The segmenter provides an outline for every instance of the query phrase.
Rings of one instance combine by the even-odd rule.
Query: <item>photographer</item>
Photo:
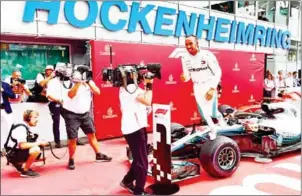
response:
[[[127,87],[127,91],[124,86],[120,88],[120,92],[119,96],[121,107],[122,116],[121,123],[121,130],[129,146],[131,152],[133,156],[133,161],[131,167],[129,171],[124,177],[120,185],[128,190],[132,193],[136,195],[144,195],[145,193],[144,189],[146,181],[148,168],[147,134],[146,129],[148,125],[148,117],[147,106],[151,106],[152,98],[152,87],[153,79],[144,79],[144,82],[146,89],[144,90],[138,87],[134,84],[128,83]],[[129,70],[128,73],[131,72],[131,78],[135,80],[137,78],[137,74],[135,71]],[[136,181],[135,186],[133,184],[134,181]]]
[[[78,135],[78,130],[80,127],[88,137],[89,143],[95,151],[96,155],[96,162],[111,161],[112,158],[104,154],[101,154],[95,134],[95,130],[92,117],[91,118],[90,112],[92,97],[92,93],[99,95],[100,91],[91,78],[87,78],[87,80],[82,80],[84,75],[86,75],[86,71],[82,72],[81,67],[78,67],[76,71],[75,69],[72,74],[72,80],[70,88],[60,87],[64,89],[62,99],[54,99],[53,101],[63,104],[61,114],[65,121],[68,140],[69,156],[68,169],[75,170],[74,160],[74,156],[76,148]],[[52,92],[57,91],[56,85],[49,85],[48,90]],[[68,73],[65,77],[69,77]]]
[[[56,64],[56,66],[55,71],[51,74],[55,77],[48,82],[48,87],[46,92],[46,96],[49,101],[48,105],[53,122],[53,132],[55,144],[56,149],[57,148],[62,148],[60,137],[60,117],[61,115],[64,96],[66,97],[69,89],[72,87],[72,83],[69,78],[70,76],[71,78],[72,67],[68,67],[65,63],[60,63],[60,62]],[[85,145],[79,141],[77,141],[77,145]],[[40,82],[43,83],[43,81]],[[45,79],[44,82],[45,84]]]
[[[68,88],[71,88],[72,85],[70,79],[65,79],[68,81],[63,81],[65,80],[64,75],[66,71],[65,64],[63,63],[57,63],[56,66],[54,73],[55,77],[48,82],[48,87],[46,92],[46,96],[49,101],[48,105],[52,119],[53,123],[53,127],[52,125],[54,138],[56,148],[60,148],[62,147],[60,137],[60,119],[64,95],[67,94]]]
[[[39,113],[32,110],[26,110],[23,115],[23,119],[24,123],[13,125],[8,136],[5,144],[5,148],[7,153],[7,157],[9,161],[19,172],[21,177],[38,177],[39,174],[32,170],[31,167],[32,163],[39,159],[41,155],[41,151],[40,147],[48,146],[48,143],[43,141],[37,142],[38,135],[34,134],[30,131],[30,127],[33,127],[37,125]],[[23,163],[26,164],[19,165]]]
[[[34,101],[37,102],[42,102],[47,103],[48,101],[48,99],[46,97],[47,83],[48,85],[49,81],[55,77],[54,68],[54,66],[52,65],[47,65],[44,73],[38,73],[36,79],[34,87],[34,88],[30,90],[33,92],[34,96]]]
[[[6,78],[5,82],[9,84],[10,84],[11,87],[16,96],[16,98],[14,99],[9,99],[11,103],[19,103],[23,102],[25,97],[24,98],[24,93],[28,96],[32,96],[32,94],[29,89],[27,85],[26,86],[26,82],[22,77],[22,75],[20,71],[18,70],[13,71],[13,72],[11,77]]]

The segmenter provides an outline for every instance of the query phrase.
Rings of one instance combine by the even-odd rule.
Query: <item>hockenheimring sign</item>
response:
[[[94,24],[95,20],[99,20],[106,29],[110,31],[120,31],[126,27],[127,31],[131,33],[136,31],[138,24],[141,26],[145,34],[151,34],[165,36],[171,36],[180,37],[183,29],[186,35],[195,35],[200,39],[204,30],[208,31],[207,32],[206,40],[213,40],[217,42],[224,42],[240,44],[255,45],[259,43],[261,46],[287,49],[290,47],[290,39],[291,35],[289,31],[284,31],[260,25],[248,24],[234,20],[230,20],[225,18],[210,16],[209,20],[205,20],[205,15],[192,12],[188,18],[185,10],[181,10],[177,11],[176,9],[159,6],[157,7],[154,26],[150,26],[150,24],[146,17],[151,11],[155,9],[155,5],[149,4],[142,8],[140,8],[140,3],[133,1],[130,9],[124,1],[103,2],[100,7],[96,1],[87,1],[89,9],[87,16],[84,20],[77,19],[75,15],[75,7],[76,1],[66,1],[64,4],[64,15],[69,24],[78,28],[86,28]],[[23,22],[34,22],[35,14],[36,10],[43,10],[48,11],[48,16],[47,23],[53,25],[58,23],[58,19],[61,3],[61,1],[51,1],[47,2],[41,1],[27,1],[24,8]],[[113,6],[119,8],[119,12],[129,12],[129,19],[120,19],[114,23],[109,19],[109,11]],[[168,15],[177,15],[176,20],[167,18]],[[170,25],[174,26],[173,30],[164,28],[164,26],[168,26]]]

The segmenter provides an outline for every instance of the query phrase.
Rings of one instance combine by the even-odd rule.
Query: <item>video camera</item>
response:
[[[114,68],[109,67],[102,70],[103,77],[103,81],[108,81],[112,83],[114,87],[119,87],[123,86],[125,87],[129,84],[137,84],[141,83],[144,79],[152,79],[156,78],[161,79],[161,64],[155,63],[149,63],[151,64],[144,65],[130,64],[120,65],[116,68],[112,69]]]
[[[71,64],[58,62],[55,66],[55,72],[54,70],[55,77],[58,77],[61,81],[65,81],[70,80],[70,79],[72,75],[73,70],[73,66]]]
[[[61,81],[72,80],[70,81],[77,82],[87,82],[92,79],[92,72],[88,66],[84,65],[80,65],[65,63],[57,63],[56,65],[55,72],[55,76],[60,78]]]
[[[72,79],[70,79],[74,82],[87,82],[91,80],[92,80],[92,72],[88,66],[84,65],[75,65],[74,72],[73,70]]]

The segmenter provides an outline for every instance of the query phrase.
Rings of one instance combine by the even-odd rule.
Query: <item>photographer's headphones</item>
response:
[[[30,117],[32,112],[34,111],[32,110],[26,110],[23,118],[25,120],[23,121],[30,122],[31,117]]]

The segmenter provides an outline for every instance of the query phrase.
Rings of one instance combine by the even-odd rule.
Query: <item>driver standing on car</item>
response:
[[[222,116],[218,110],[217,97],[217,87],[221,79],[222,72],[218,62],[215,56],[212,52],[205,50],[201,50],[199,47],[198,40],[196,36],[190,35],[185,40],[185,45],[187,50],[189,54],[182,57],[182,64],[183,72],[181,75],[181,80],[184,82],[188,82],[191,78],[193,83],[194,94],[198,107],[200,114],[208,124],[211,130],[209,133],[210,140],[215,140],[217,133],[217,128],[214,123],[212,117],[218,119],[221,126],[224,121]]]

